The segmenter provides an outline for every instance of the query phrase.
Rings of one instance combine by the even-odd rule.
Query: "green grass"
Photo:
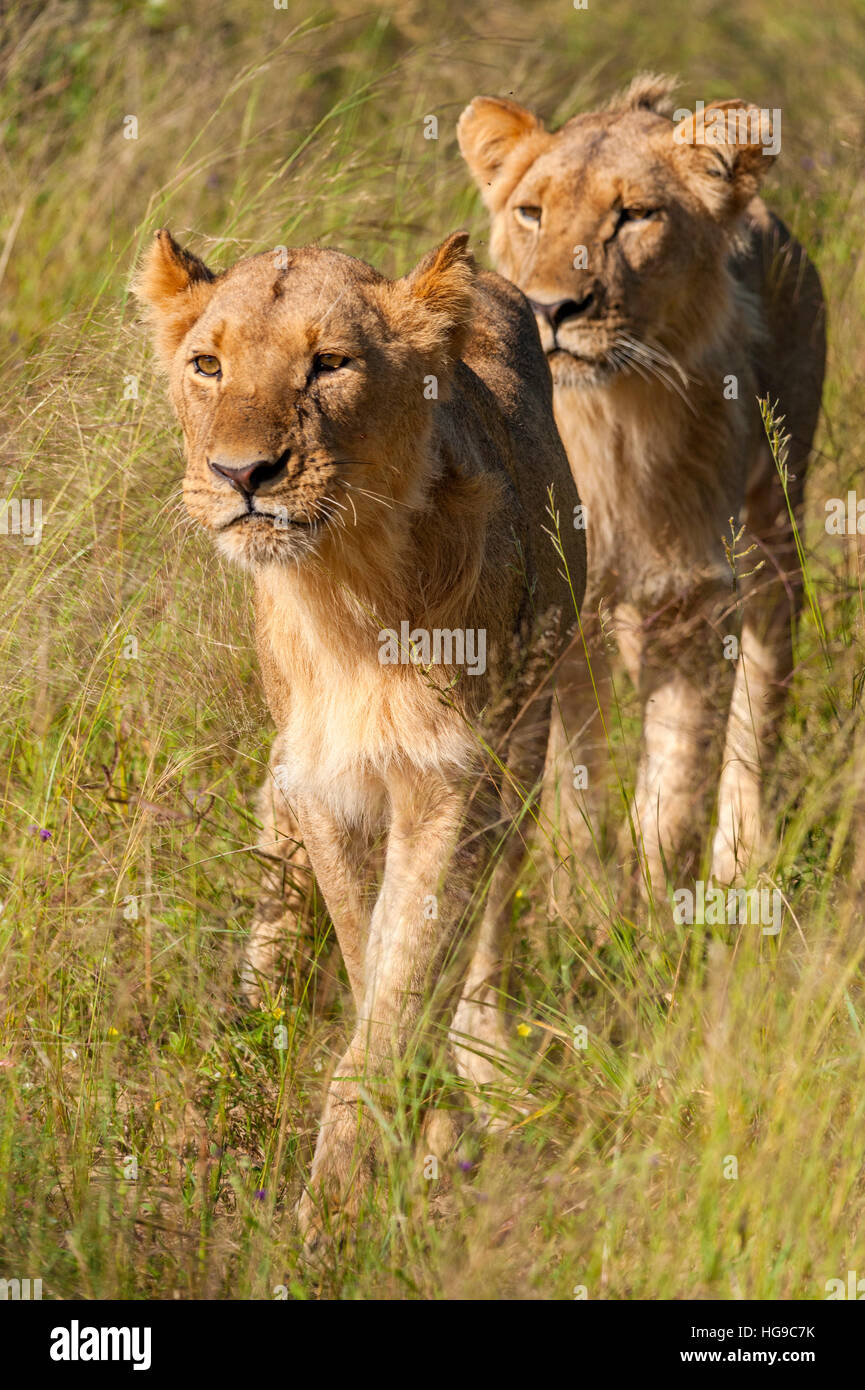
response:
[[[18,4],[1,19],[0,426],[4,497],[42,498],[44,532],[38,546],[2,535],[0,868],[0,1277],[42,1277],[45,1297],[267,1297],[378,1297],[589,1298],[823,1298],[827,1279],[865,1272],[863,889],[865,877],[865,748],[859,726],[865,656],[862,557],[856,541],[824,534],[824,503],[862,478],[865,393],[865,16],[857,0],[822,11],[803,0],[641,7],[613,0],[576,12],[564,2],[448,4],[272,9],[268,4]],[[784,109],[784,145],[768,195],[816,257],[830,305],[830,365],[803,540],[818,612],[805,613],[781,756],[770,781],[778,844],[766,872],[789,902],[781,936],[679,928],[644,915],[622,919],[609,884],[547,929],[541,869],[529,869],[517,903],[512,1066],[540,1098],[537,1112],[427,1181],[413,1123],[432,1083],[413,1067],[397,1079],[399,1104],[384,1129],[385,1168],[352,1247],[313,1270],[302,1260],[291,1210],[307,1170],[328,1067],[342,1049],[349,1012],[344,982],[329,1000],[319,986],[333,965],[327,920],[315,917],[321,966],[256,1015],[237,1010],[235,969],[259,880],[251,808],[272,733],[256,673],[249,589],[182,520],[180,442],[126,288],[141,244],[163,222],[218,267],[245,252],[317,238],[400,273],[455,226],[468,225],[483,259],[487,224],[454,145],[455,118],[476,92],[512,93],[556,120],[605,97],[643,66],[682,74],[682,102],[734,95]],[[625,743],[635,701],[622,683]],[[439,140],[423,140],[426,115],[438,116]],[[128,115],[138,119],[138,140],[122,137]]]

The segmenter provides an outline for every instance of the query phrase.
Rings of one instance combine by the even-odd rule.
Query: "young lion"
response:
[[[571,640],[585,581],[585,547],[569,521],[577,496],[553,419],[551,381],[531,313],[521,293],[493,273],[477,273],[462,234],[454,234],[401,280],[389,281],[359,260],[313,246],[291,251],[281,269],[269,253],[251,257],[218,276],[161,230],[137,278],[186,443],[185,502],[222,552],[254,575],[260,664],[278,735],[281,779],[337,932],[356,1007],[356,1030],[331,1082],[300,1221],[315,1239],[317,1198],[355,1210],[360,1176],[369,1166],[373,1138],[364,1099],[432,1025],[427,1006],[434,981],[454,1003],[453,1036],[479,1038],[493,1051],[504,1044],[495,993],[511,892],[524,850],[519,824],[542,777],[555,665]],[[465,1049],[456,1054],[460,1072],[482,1083],[496,1076],[490,1062]],[[471,964],[460,967],[471,909],[486,898]],[[550,492],[567,519],[557,545],[551,541]],[[384,838],[382,885],[374,884],[375,842]]]
[[[711,872],[726,883],[745,870],[760,842],[760,778],[771,753],[792,670],[792,629],[801,604],[802,580],[788,507],[761,424],[755,395],[778,401],[789,432],[789,508],[800,521],[807,461],[820,404],[825,351],[823,302],[818,275],[801,246],[755,194],[772,157],[757,111],[738,101],[715,104],[675,125],[669,118],[671,80],[643,75],[609,109],[575,117],[552,134],[534,114],[507,100],[477,97],[459,118],[459,145],[492,216],[491,249],[496,267],[524,290],[533,306],[553,376],[556,417],[586,511],[590,571],[584,618],[594,679],[579,662],[560,684],[558,734],[560,772],[585,763],[590,794],[605,785],[606,726],[598,714],[611,690],[600,611],[606,611],[643,704],[643,751],[637,775],[635,814],[652,880],[662,888],[665,872],[693,864],[726,730]],[[731,518],[746,529],[736,546],[744,610],[738,665],[735,661],[737,628],[730,556]],[[565,806],[566,838],[584,850],[583,820]]]

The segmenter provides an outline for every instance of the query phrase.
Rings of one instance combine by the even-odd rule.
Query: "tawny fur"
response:
[[[790,434],[790,502],[800,520],[805,471],[820,404],[825,350],[823,301],[817,273],[799,243],[755,195],[771,158],[741,124],[721,141],[705,133],[715,111],[746,114],[744,102],[719,103],[673,127],[671,79],[643,73],[604,110],[576,116],[555,133],[513,101],[479,97],[461,114],[459,144],[491,215],[491,250],[495,265],[538,305],[567,305],[556,320],[537,310],[539,329],[553,374],[556,417],[587,515],[589,575],[584,617],[593,674],[577,658],[561,691],[556,777],[563,790],[562,822],[577,868],[596,846],[581,810],[597,819],[606,782],[610,673],[602,626],[614,631],[643,701],[643,743],[634,808],[647,873],[660,893],[665,879],[695,868],[711,799],[718,793],[712,870],[724,882],[744,873],[762,846],[761,779],[771,757],[792,669],[792,628],[800,606],[802,583],[788,511],[765,440],[755,396],[778,400]],[[589,790],[583,808],[565,795],[575,762],[588,768]],[[729,558],[732,530],[744,523],[736,587]],[[739,664],[724,658],[724,638],[741,638]]]
[[[315,247],[245,259],[217,278],[161,231],[138,274],[137,291],[148,310],[187,448],[184,497],[190,514],[212,533],[219,550],[254,576],[257,642],[267,698],[278,730],[272,770],[279,789],[267,819],[289,859],[295,849],[294,820],[335,925],[356,1005],[356,1029],[332,1079],[301,1220],[315,1234],[322,1196],[335,1210],[352,1211],[372,1162],[374,1134],[362,1097],[379,1094],[395,1063],[443,1011],[453,1030],[458,1068],[480,1088],[497,1076],[493,1057],[505,1045],[496,989],[515,878],[524,852],[520,821],[541,783],[557,663],[572,641],[585,579],[585,545],[571,518],[578,499],[552,414],[552,385],[532,315],[521,293],[498,276],[477,272],[462,235],[453,235],[400,281],[388,281],[362,262]],[[450,664],[381,664],[381,633],[411,629],[485,632],[486,669]],[[269,969],[280,913],[271,887],[245,969],[248,990]],[[266,472],[251,496],[218,470],[242,472],[253,464]],[[433,985],[439,984],[437,1017],[426,1016]],[[194,361],[219,365],[220,372],[202,376]],[[468,931],[476,916],[481,922],[467,956]]]

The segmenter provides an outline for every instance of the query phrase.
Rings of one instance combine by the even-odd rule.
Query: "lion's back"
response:
[[[808,452],[816,425],[821,402],[826,350],[825,304],[819,275],[805,248],[760,198],[754,198],[747,210],[744,248],[733,264],[738,278],[761,304],[766,333],[755,341],[753,362],[759,394],[779,402],[794,453]]]

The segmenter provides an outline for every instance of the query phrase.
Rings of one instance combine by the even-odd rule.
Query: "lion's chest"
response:
[[[462,719],[442,702],[432,683],[418,667],[389,667],[378,660],[377,650],[363,652],[334,633],[307,630],[295,621],[292,632],[273,633],[271,644],[273,663],[269,680],[278,679],[283,687],[271,706],[280,710],[279,726],[284,766],[280,778],[289,798],[306,797],[329,807],[341,820],[376,823],[384,814],[389,780],[395,769],[452,777],[471,765],[477,747]]]
[[[731,440],[717,427],[699,451],[692,448],[689,426],[665,400],[656,411],[642,402],[623,401],[614,392],[569,392],[556,399],[556,418],[581,499],[587,544],[590,591],[656,604],[667,591],[677,591],[700,575],[715,574],[720,583],[729,578],[722,539],[729,534],[729,517],[739,512],[737,489],[728,485],[736,471],[730,464]]]

